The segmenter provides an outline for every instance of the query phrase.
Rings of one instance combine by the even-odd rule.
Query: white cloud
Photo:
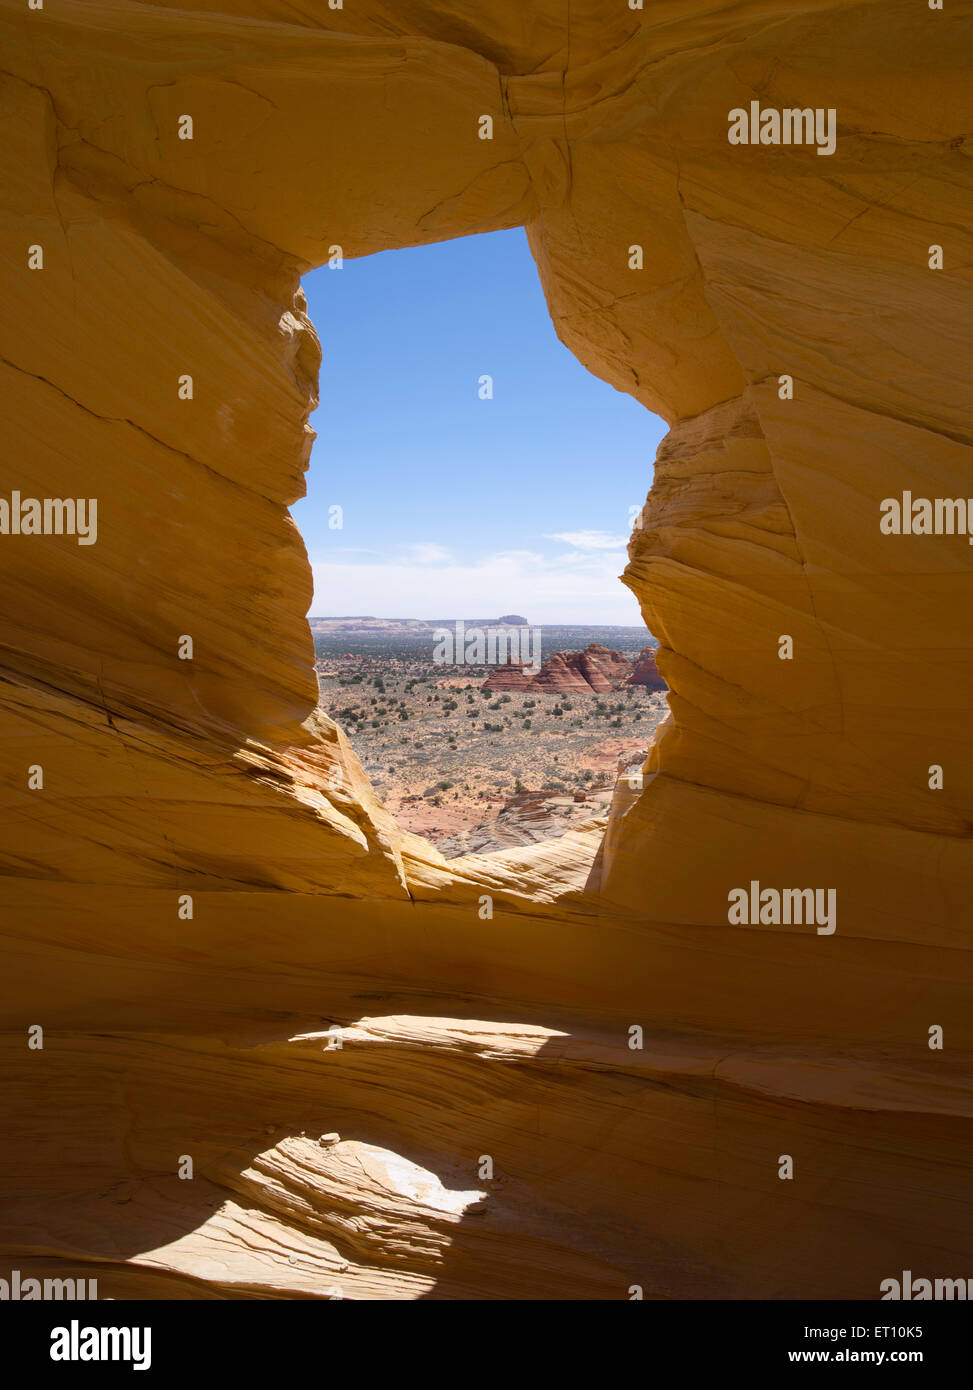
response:
[[[624,550],[627,544],[628,537],[597,530],[586,530],[576,532],[556,533],[545,538],[561,541],[580,550]]]
[[[402,564],[421,566],[437,565],[449,562],[453,559],[450,551],[437,543],[413,543],[400,547],[399,559]]]
[[[535,623],[641,624],[637,601],[617,578],[628,560],[624,549],[574,549],[549,557],[530,550],[502,551],[462,562],[438,545],[405,546],[402,553],[376,563],[317,559],[312,564],[315,585],[311,615],[369,613],[378,616],[403,618],[490,617],[519,612]]]

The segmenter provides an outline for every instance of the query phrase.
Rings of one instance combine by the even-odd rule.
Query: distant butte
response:
[[[647,647],[642,650],[625,684],[644,686],[650,690],[659,691],[667,689],[666,683],[659,672],[656,661],[656,648]]]
[[[621,652],[607,648],[599,643],[591,643],[582,651],[559,652],[548,658],[533,678],[521,664],[513,663],[497,667],[480,688],[485,691],[510,690],[524,691],[535,690],[547,693],[602,693],[611,691],[623,684],[645,685],[652,689],[666,689],[655,665],[653,648],[645,648],[634,665]]]

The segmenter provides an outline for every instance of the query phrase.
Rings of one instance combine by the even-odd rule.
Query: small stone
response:
[[[320,1136],[318,1142],[320,1146],[325,1147],[338,1143],[341,1137],[339,1133],[335,1132],[330,1132]]]

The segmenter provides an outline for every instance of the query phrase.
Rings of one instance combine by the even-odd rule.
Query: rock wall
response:
[[[970,489],[970,13],[960,4],[664,0],[637,12],[621,4],[359,0],[333,12],[307,0],[61,0],[40,10],[0,0],[6,69],[0,85],[3,386],[8,403],[6,496],[98,498],[97,544],[62,536],[1,535],[4,1086],[5,1252],[22,1272],[97,1271],[102,1294],[126,1296],[567,1297],[815,1297],[876,1298],[880,1279],[903,1270],[962,1276],[970,1246],[969,940],[973,790],[969,549],[963,536],[883,536],[878,506],[886,496],[963,497]],[[557,332],[584,364],[670,422],[625,576],[655,636],[672,712],[638,787],[620,786],[604,841],[597,826],[543,846],[450,861],[396,826],[374,797],[342,732],[314,714],[309,564],[286,507],[302,494],[320,353],[299,280],[340,246],[346,256],[525,224]],[[729,144],[727,113],[751,104],[836,111],[837,148]],[[731,920],[728,895],[750,884],[835,890],[836,931]]]

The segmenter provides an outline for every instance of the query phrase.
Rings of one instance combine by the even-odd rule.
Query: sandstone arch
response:
[[[4,537],[3,781],[9,1106],[18,1116],[6,1158],[17,1200],[2,1229],[20,1264],[100,1261],[105,1291],[200,1296],[238,1291],[312,1292],[339,1277],[350,1296],[623,1297],[633,1281],[655,1296],[875,1296],[880,1277],[968,1252],[970,749],[969,555],[960,540],[896,548],[877,531],[877,500],[901,489],[963,496],[970,463],[970,386],[964,375],[970,258],[968,19],[907,4],[658,4],[650,14],[597,5],[480,8],[375,0],[328,15],[301,0],[225,0],[183,5],[67,0],[38,13],[4,0],[4,329],[10,455],[37,496],[99,495],[101,536],[94,548]],[[313,717],[307,557],[285,509],[300,493],[319,352],[298,281],[337,242],[348,255],[525,223],[558,333],[586,365],[672,422],[627,575],[660,642],[675,722],[653,751],[645,791],[600,828],[536,850],[445,863],[377,805],[340,730]],[[836,887],[842,918],[834,938],[728,926],[726,889],[746,879]],[[838,110],[837,153],[727,146],[726,111],[751,99]],[[485,1149],[504,1177],[477,1215],[462,1196]],[[202,1177],[189,1196],[173,1174],[185,1151]],[[351,1028],[340,1052],[317,1036],[336,1023]],[[797,1181],[777,1181],[781,1152],[796,1154]],[[39,1020],[49,1041],[32,1055],[22,1038]],[[314,1126],[346,1136],[337,1149],[314,1146]],[[45,766],[44,793],[26,790],[26,765]],[[777,660],[778,634],[795,636],[797,661]],[[26,270],[25,247],[41,243],[44,271]],[[189,667],[174,652],[188,629],[197,655]],[[629,1024],[645,1025],[643,1052],[626,1048]],[[945,270],[928,269],[929,244],[945,244]],[[627,269],[631,243],[645,244],[645,270]],[[175,392],[183,371],[197,383],[191,405]],[[925,1046],[931,1024],[945,1028],[944,1053]],[[494,116],[494,140],[476,138],[479,114]],[[924,776],[930,763],[947,769],[941,793]],[[492,922],[475,912],[484,892],[497,902]],[[794,400],[777,395],[781,372],[794,375]]]

